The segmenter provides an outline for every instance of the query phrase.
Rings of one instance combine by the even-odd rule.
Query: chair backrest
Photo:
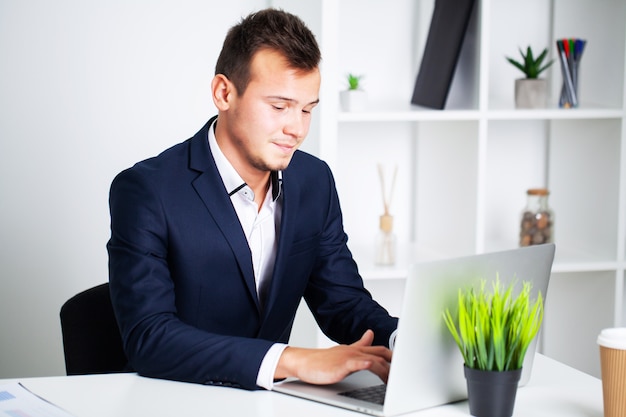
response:
[[[100,373],[124,372],[128,362],[123,350],[122,340],[112,306],[108,283],[104,283],[77,294],[65,302],[61,308],[60,315],[66,370],[67,375],[78,375]]]

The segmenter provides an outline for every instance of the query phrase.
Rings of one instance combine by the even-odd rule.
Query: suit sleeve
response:
[[[118,175],[112,184],[110,193],[111,237],[107,245],[109,256],[109,276],[112,299],[130,366],[139,373],[146,376],[207,384],[212,384],[257,389],[256,378],[261,363],[272,342],[253,338],[220,335],[201,330],[181,320],[177,314],[174,286],[168,263],[168,234],[167,221],[159,193],[145,172],[131,168]]]
[[[326,174],[317,178],[324,178],[326,183],[316,189],[328,189],[326,216],[321,236],[318,256],[306,291],[305,298],[323,332],[330,338],[339,343],[349,344],[358,340],[367,329],[374,330],[375,337],[374,344],[388,346],[390,337],[397,327],[397,319],[390,316],[386,310],[375,301],[364,287],[362,278],[359,274],[357,266],[347,245],[348,238],[344,230],[341,210],[333,178],[330,170],[326,165]]]

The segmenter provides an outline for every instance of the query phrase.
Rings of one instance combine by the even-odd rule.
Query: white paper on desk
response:
[[[71,414],[33,393],[19,383],[13,383],[11,384],[4,384],[0,385],[0,416],[15,417],[73,417]]]

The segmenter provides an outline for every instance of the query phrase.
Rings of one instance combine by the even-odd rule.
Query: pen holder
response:
[[[578,107],[579,103],[578,85],[579,65],[587,41],[580,39],[572,38],[570,39],[561,39],[556,41],[558,51],[558,55],[563,79],[563,83],[559,100],[559,107],[564,108],[571,108]]]

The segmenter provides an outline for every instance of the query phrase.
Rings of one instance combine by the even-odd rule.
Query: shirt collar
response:
[[[240,176],[222,152],[217,143],[215,136],[215,127],[217,122],[217,118],[209,129],[208,136],[208,140],[210,149],[223,182],[230,197],[248,185],[245,182]],[[270,176],[272,195],[272,200],[276,201],[282,193],[282,171],[271,171]]]

